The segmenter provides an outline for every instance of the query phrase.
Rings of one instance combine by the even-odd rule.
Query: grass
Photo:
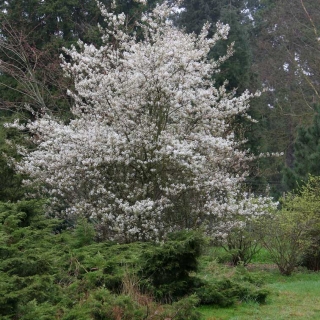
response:
[[[302,269],[289,276],[285,276],[281,275],[275,266],[271,264],[267,253],[262,250],[255,259],[253,264],[248,267],[249,272],[252,273],[264,280],[265,287],[269,289],[271,293],[265,304],[261,305],[254,302],[240,302],[233,307],[225,308],[219,308],[211,306],[206,306],[198,307],[203,316],[202,320],[249,320],[253,319],[270,320],[305,319],[320,320],[320,272],[312,272]],[[206,279],[214,278],[218,273],[225,272],[225,276],[234,275],[237,269],[219,265],[221,269],[218,270],[219,266],[207,254],[202,263],[202,274]]]

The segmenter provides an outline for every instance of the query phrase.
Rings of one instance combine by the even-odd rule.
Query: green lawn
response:
[[[262,270],[258,272],[265,280],[266,286],[271,292],[266,304],[262,305],[253,302],[245,303],[240,303],[234,307],[226,308],[202,307],[199,308],[204,320],[222,320],[226,319],[233,320],[268,319],[272,320],[303,319],[309,319],[320,320],[320,273],[315,273],[304,271],[298,272],[289,277],[280,275],[277,270],[272,269],[268,271]]]

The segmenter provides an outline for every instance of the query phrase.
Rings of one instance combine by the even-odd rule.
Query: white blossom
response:
[[[264,214],[270,205],[270,199],[252,197],[243,192],[242,184],[247,176],[249,153],[241,149],[241,141],[237,141],[230,125],[232,118],[240,114],[245,116],[252,94],[246,92],[239,97],[227,92],[224,86],[216,89],[211,80],[212,74],[218,71],[219,65],[232,53],[232,48],[217,61],[207,59],[208,53],[218,40],[227,38],[229,26],[218,23],[216,35],[208,39],[208,23],[204,26],[199,36],[188,34],[174,26],[170,19],[172,8],[177,5],[165,3],[155,8],[153,12],[144,14],[138,27],[142,30],[143,40],[127,32],[124,14],[116,15],[99,6],[109,26],[102,34],[103,45],[99,48],[79,42],[80,50],[73,48],[66,51],[72,62],[64,61],[62,65],[65,73],[74,79],[75,90],[72,95],[76,101],[72,111],[75,118],[65,125],[48,114],[26,125],[35,138],[38,148],[25,156],[17,166],[18,170],[30,176],[30,182],[39,187],[40,192],[51,195],[53,212],[72,216],[83,215],[98,220],[109,238],[124,241],[161,239],[169,232],[182,229],[204,227],[210,235],[226,234],[233,225],[244,222],[243,216],[249,218]]]

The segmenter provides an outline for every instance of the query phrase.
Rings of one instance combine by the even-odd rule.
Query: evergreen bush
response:
[[[197,232],[189,232],[183,231],[171,235],[168,241],[161,245],[152,248],[144,253],[142,259],[144,261],[138,275],[143,279],[142,283],[145,289],[153,293],[156,299],[161,300],[167,300],[171,301],[188,294],[193,290],[197,282],[197,278],[190,274],[197,271],[198,265],[198,259],[201,253],[201,248],[204,242],[203,236]]]

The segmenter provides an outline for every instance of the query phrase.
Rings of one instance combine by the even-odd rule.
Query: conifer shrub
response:
[[[197,320],[201,318],[194,308],[199,299],[195,296],[182,298],[174,304],[161,304],[155,301],[153,296],[140,292],[139,284],[131,291],[124,291],[124,284],[126,277],[131,279],[140,266],[142,252],[151,250],[154,244],[146,243],[119,244],[108,242],[96,243],[91,223],[81,220],[74,229],[67,229],[56,233],[56,228],[61,222],[46,218],[43,212],[43,201],[27,201],[16,204],[10,203],[0,203],[0,312],[3,319],[77,319],[135,320],[148,319],[163,319],[168,318]],[[191,250],[200,251],[199,247],[194,246],[190,243]]]
[[[19,312],[21,306],[25,306],[34,301],[34,304],[41,304],[58,297],[58,289],[54,284],[54,262],[55,256],[50,253],[54,238],[52,235],[52,229],[57,222],[54,220],[45,219],[42,213],[44,201],[31,200],[33,201],[23,201],[16,203],[0,203],[0,254],[1,258],[0,265],[0,314],[6,316],[10,319]]]
[[[259,303],[265,303],[266,299],[269,294],[269,291],[263,288],[260,288],[254,285],[247,282],[239,282],[234,279],[228,279],[223,277],[211,282],[206,282],[200,287],[196,289],[197,296],[199,297],[201,305],[215,305],[221,307],[226,307],[230,306],[234,304],[238,301],[253,301]]]
[[[67,229],[56,232],[56,228],[61,222],[45,217],[42,207],[45,201],[26,201],[19,203],[0,203],[0,312],[3,320],[56,319],[105,319],[110,320],[125,319],[132,320],[172,318],[182,320],[197,320],[201,318],[195,308],[198,303],[205,304],[228,305],[232,302],[254,296],[255,292],[249,288],[241,286],[237,281],[219,279],[213,282],[203,281],[198,274],[198,260],[205,242],[201,233],[184,231],[169,235],[167,241],[162,244],[144,243],[117,244],[112,242],[97,242],[89,221],[79,221],[74,229]],[[88,230],[84,235],[80,230]]]
[[[156,299],[173,301],[193,291],[198,280],[196,277],[191,275],[191,272],[196,272],[198,267],[198,259],[201,253],[201,250],[204,240],[200,233],[183,231],[170,235],[168,240],[163,244],[152,248],[144,253],[142,257],[143,262],[138,275],[143,279],[142,283],[144,288],[148,291],[153,293]]]

